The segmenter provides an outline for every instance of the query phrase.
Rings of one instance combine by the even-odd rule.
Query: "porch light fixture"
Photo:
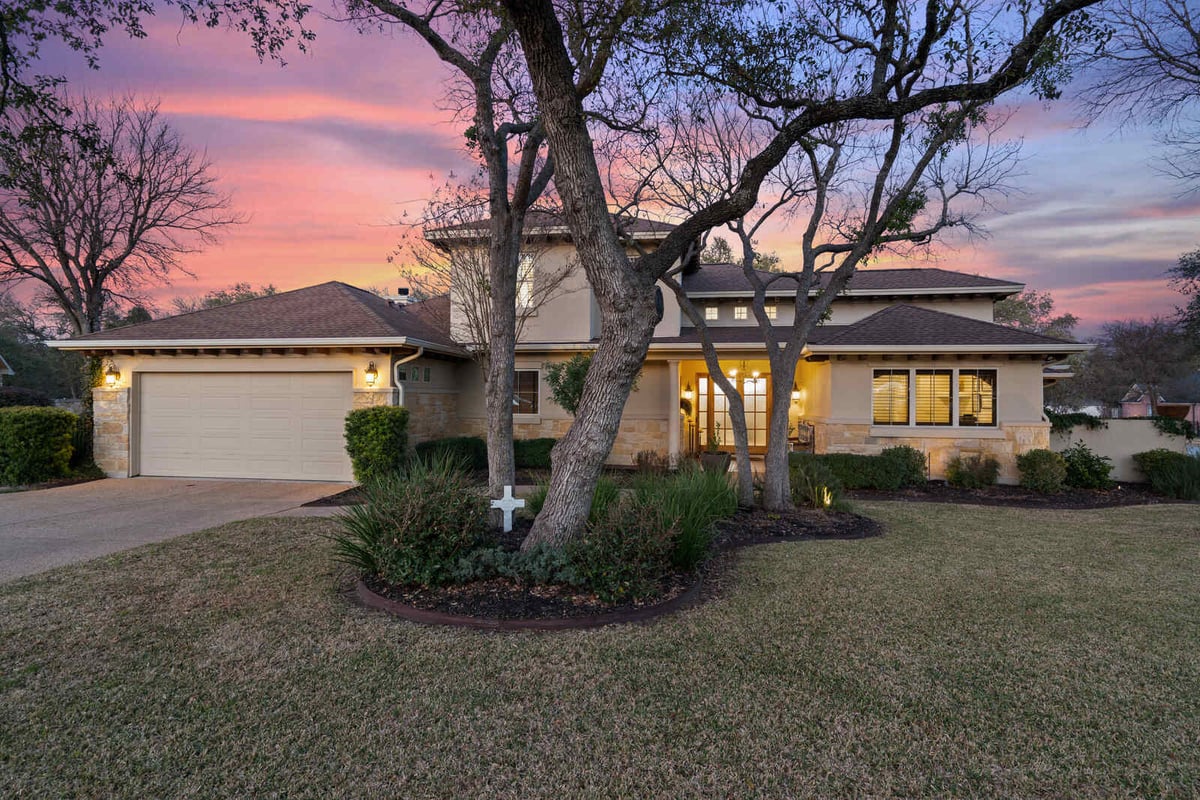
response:
[[[690,381],[688,381],[682,394],[683,398],[690,401],[694,398],[694,392]]]
[[[112,363],[104,374],[105,383],[108,388],[114,388],[120,380],[121,374]]]
[[[364,374],[365,382],[368,387],[373,387],[376,383],[378,379],[378,373],[375,364],[372,360],[368,366]]]
[[[729,377],[732,378],[736,378],[738,374],[738,368],[734,368],[729,371]]]
[[[761,373],[757,370],[755,370],[751,372],[752,378],[756,379],[760,377]]]
[[[799,389],[796,383],[794,381],[791,393],[791,398],[794,402],[800,400],[801,394]]]

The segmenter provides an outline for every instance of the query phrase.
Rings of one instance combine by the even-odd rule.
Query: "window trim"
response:
[[[521,253],[518,260],[517,278],[515,288],[515,297],[516,305],[519,310],[526,310],[534,307],[534,295],[536,287],[536,274],[534,258],[531,254]],[[528,295],[522,303],[522,284],[528,285]],[[523,280],[523,275],[527,276],[527,280]]]
[[[514,409],[513,414],[514,418],[536,418],[540,416],[541,402],[541,374],[542,370],[538,367],[514,367],[514,378],[513,395],[514,401],[517,397],[517,374],[524,372],[530,372],[535,374],[535,407],[532,411],[518,410],[519,406],[514,405]]]
[[[747,320],[748,318],[748,306],[742,305],[735,305],[734,310],[734,321]]]
[[[910,367],[881,367],[872,365],[869,386],[871,427],[891,432],[906,430],[927,433],[943,430],[968,431],[999,431],[999,395],[1000,369],[996,367],[938,367],[934,366]],[[950,371],[951,410],[949,423],[917,423],[916,388],[916,376],[918,372],[931,372]],[[879,372],[895,373],[905,371],[908,375],[908,419],[906,423],[880,423],[875,421],[874,410],[874,382]],[[992,372],[995,378],[992,388],[992,422],[988,424],[961,425],[960,404],[960,373]]]
[[[715,321],[719,320],[719,306],[714,304],[710,304],[705,306],[705,315],[704,317],[705,321]]]

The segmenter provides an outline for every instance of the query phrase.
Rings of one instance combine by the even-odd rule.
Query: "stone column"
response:
[[[127,478],[130,474],[130,391],[128,387],[112,389],[97,386],[93,391],[93,440],[94,460],[107,476],[113,478]]]
[[[671,360],[667,361],[669,376],[668,421],[668,454],[669,462],[673,467],[679,463],[681,434],[680,427],[680,381],[679,360]]]

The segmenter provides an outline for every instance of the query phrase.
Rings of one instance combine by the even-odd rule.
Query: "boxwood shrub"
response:
[[[405,407],[378,406],[352,410],[347,415],[345,423],[346,448],[351,460],[355,479],[362,483],[379,476],[395,473],[403,467],[407,456],[407,428],[409,413]]]
[[[997,481],[1000,469],[999,462],[993,456],[974,454],[966,456],[958,455],[951,459],[946,468],[946,480],[950,485],[963,488],[976,489],[993,486]]]
[[[558,439],[547,437],[530,439],[520,439],[514,440],[514,453],[515,467],[519,469],[551,469],[551,451]]]
[[[926,479],[924,454],[910,446],[899,446],[886,449],[878,456],[843,453],[829,453],[823,454],[795,453],[789,455],[791,465],[800,465],[812,461],[820,462],[835,477],[844,489],[864,489],[895,490],[906,486],[923,484]]]
[[[1154,491],[1172,498],[1195,501],[1200,499],[1200,459],[1180,453],[1160,448],[1140,453],[1134,454],[1133,458],[1138,468],[1146,477],[1151,487]]]
[[[1060,492],[1064,488],[1067,472],[1066,463],[1062,456],[1048,449],[1035,449],[1018,455],[1016,461],[1020,476],[1020,485],[1033,491],[1048,494]]]
[[[487,470],[487,453],[486,444],[482,438],[471,436],[459,436],[431,440],[415,445],[416,456],[422,460],[428,462],[434,459],[449,458],[469,470]]]
[[[77,427],[77,416],[67,410],[50,407],[15,406],[0,408],[0,483],[7,485],[24,485],[68,476],[73,449],[72,438]]]
[[[1114,484],[1110,477],[1113,466],[1110,458],[1095,453],[1080,439],[1072,446],[1062,451],[1061,455],[1065,460],[1067,469],[1066,484],[1076,488],[1105,490],[1112,488]]]

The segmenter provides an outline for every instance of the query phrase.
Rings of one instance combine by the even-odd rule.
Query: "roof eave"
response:
[[[1064,343],[1030,344],[978,344],[974,345],[958,344],[914,345],[811,345],[811,349],[814,354],[900,354],[913,352],[922,353],[1005,353],[1013,352],[1022,353],[1080,353],[1092,349],[1095,345],[1063,342]]]
[[[465,352],[460,348],[411,337],[324,337],[304,338],[291,337],[287,338],[223,338],[118,340],[114,339],[83,339],[49,340],[44,343],[55,349],[72,351],[83,350],[142,350],[264,348],[318,348],[371,347],[396,347],[405,346],[430,350],[450,355],[465,356]]]
[[[836,297],[892,297],[934,295],[945,296],[991,294],[1008,296],[1023,290],[1024,284],[1013,284],[999,286],[941,287],[916,289],[912,288],[882,290],[850,289],[841,291]],[[726,291],[688,291],[686,295],[690,298],[708,299],[753,297],[756,293],[751,290],[730,290]],[[769,290],[765,293],[767,297],[794,297],[797,292],[785,290]],[[809,295],[814,297],[820,293],[821,289],[811,289]]]

